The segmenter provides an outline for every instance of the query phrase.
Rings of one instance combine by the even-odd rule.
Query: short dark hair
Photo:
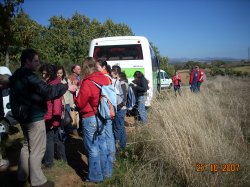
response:
[[[103,69],[104,66],[108,74],[111,74],[111,66],[107,63],[108,62],[104,60],[104,61],[99,60],[98,62],[99,64]]]
[[[56,69],[57,69],[55,65],[49,64],[43,64],[40,68],[40,72],[43,73],[41,72],[46,71],[50,77],[49,80],[55,80],[57,77]]]
[[[136,71],[134,74],[134,78],[142,79],[140,78],[144,77],[143,73],[139,71]]]
[[[101,61],[101,66],[104,67],[102,66],[107,66],[108,65],[107,61]]]
[[[32,49],[26,49],[22,51],[20,59],[21,63],[21,67],[23,67],[25,64],[27,59],[31,61],[32,61],[32,60],[36,54],[37,56],[38,54],[38,52],[36,50]]]
[[[112,66],[112,70],[113,68],[118,74],[121,73],[121,67],[117,65]]]

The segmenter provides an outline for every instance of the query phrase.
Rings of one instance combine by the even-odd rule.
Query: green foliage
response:
[[[11,69],[15,68],[19,66],[19,59],[21,50],[25,48],[34,48],[39,52],[41,61],[51,63],[58,65],[63,65],[67,70],[74,64],[80,64],[84,58],[88,56],[89,44],[92,39],[102,37],[112,36],[133,35],[132,30],[126,24],[115,24],[112,20],[108,19],[102,24],[97,20],[95,19],[91,21],[88,17],[80,14],[76,12],[71,18],[67,18],[55,16],[50,17],[50,26],[44,27],[32,20],[30,18],[25,12],[21,11],[16,17],[13,17],[12,22],[9,23],[12,30],[11,38],[12,36],[12,47],[10,51]],[[1,50],[0,57],[2,62],[5,54],[6,48],[2,42],[0,48],[5,48],[5,50]]]
[[[13,20],[15,16],[19,11],[19,9],[22,2],[23,4],[23,0],[5,0],[2,2],[0,2],[0,39],[1,43],[0,47],[0,51],[5,60],[5,65],[8,66],[9,66],[9,57],[10,49],[11,47],[16,45],[15,32],[15,31],[13,28]]]
[[[169,67],[167,66],[169,66],[168,59],[167,57],[161,57],[159,58],[160,62],[160,68],[166,71],[167,71]]]
[[[174,66],[170,65],[169,64],[167,71],[168,74],[172,77],[175,73],[176,70]]]
[[[221,60],[216,60],[211,63],[212,66],[221,67],[226,64],[225,63],[225,62]]]
[[[247,72],[233,70],[232,68],[226,67],[224,68],[226,69],[220,68],[217,66],[212,66],[211,68],[210,75],[214,76],[218,75],[222,75],[222,76],[226,75],[231,76],[236,76],[241,77],[246,76],[244,77],[249,76],[250,76],[250,74]]]
[[[211,67],[210,75],[211,74],[213,76],[217,75],[221,75],[224,76],[225,74],[225,72],[216,66],[215,66]]]
[[[203,63],[195,61],[187,61],[189,62],[185,63],[183,69],[191,69],[195,66],[199,66],[200,68],[204,69],[208,66],[207,65],[206,63]]]
[[[151,42],[150,43],[150,44],[154,51],[156,55],[160,62],[160,69],[161,69],[167,72],[168,74],[172,75],[173,69],[173,68],[169,66],[169,61],[168,57],[161,56],[160,53],[159,49]]]
[[[234,74],[237,76],[243,76],[243,72],[242,71],[238,71]]]
[[[234,74],[234,70],[233,72],[232,68],[230,68],[226,67],[225,70],[225,74],[230,76]]]

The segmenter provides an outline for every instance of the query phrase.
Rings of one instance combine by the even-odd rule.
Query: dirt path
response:
[[[87,186],[85,187],[94,186],[99,186],[92,183],[83,182],[86,180],[87,172],[87,158],[83,149],[83,142],[81,137],[77,136],[73,136],[65,143],[65,147],[68,163],[63,163],[59,161],[55,161],[55,166],[50,169],[43,169],[44,173],[49,180],[54,181],[57,187],[78,187]],[[16,126],[10,131],[12,131],[7,140],[5,144],[6,149],[5,150],[6,154],[6,158],[8,158],[10,162],[10,167],[4,170],[0,171],[0,187],[17,187],[17,167],[20,151],[22,145],[23,135],[21,129],[19,125]],[[134,121],[132,117],[126,119],[127,133],[133,130]]]
[[[55,166],[50,169],[43,169],[44,173],[48,179],[54,181],[56,185],[54,186],[59,187],[71,186],[77,187],[88,186],[88,184],[83,184],[86,178],[87,172],[87,159],[84,153],[82,139],[76,136],[70,138],[65,144],[66,153],[68,160],[68,164],[66,163],[63,164],[59,161],[55,161]],[[0,187],[17,187],[17,166],[21,148],[22,144],[21,144],[23,136],[20,130],[20,126],[15,126],[15,133],[9,135],[8,140],[6,140],[5,147],[6,158],[8,158],[10,162],[10,166],[6,169],[0,170]]]

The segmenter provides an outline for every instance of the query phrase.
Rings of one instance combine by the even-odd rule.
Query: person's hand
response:
[[[73,93],[76,92],[77,88],[77,86],[75,85],[70,85],[68,88],[69,91]]]
[[[9,86],[9,78],[8,80],[9,76],[10,75],[0,75],[0,88],[2,89],[10,87]]]
[[[135,87],[138,85],[133,82],[131,82],[131,86],[132,85]]]
[[[72,83],[74,85],[78,85],[78,81],[77,80],[73,80]]]

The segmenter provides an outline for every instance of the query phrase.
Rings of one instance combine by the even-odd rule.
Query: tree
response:
[[[19,61],[20,53],[21,50],[25,48],[35,48],[37,47],[33,45],[33,41],[38,37],[41,32],[42,28],[39,24],[32,20],[30,18],[25,12],[21,10],[19,14],[16,15],[12,22],[12,27],[11,25],[14,34],[13,36],[15,43],[10,49],[10,55],[11,53],[10,60],[11,61],[10,68],[11,68],[19,66],[19,63],[14,63]]]
[[[11,68],[15,68],[20,56],[20,51],[24,48],[35,48],[39,52],[39,56],[42,61],[58,65],[63,65],[67,71],[74,64],[81,64],[83,58],[89,55],[88,54],[90,41],[95,38],[111,36],[133,35],[132,30],[126,25],[121,23],[117,24],[110,19],[106,20],[102,25],[98,20],[95,19],[91,21],[88,17],[80,14],[76,12],[71,18],[65,18],[61,16],[51,16],[49,26],[42,26],[30,19],[30,18],[24,11],[20,11],[17,15],[13,16],[8,24],[11,29],[12,34],[10,35],[11,39],[11,45],[8,46],[8,51],[11,51],[10,58],[14,63],[11,64]],[[0,53],[0,57],[3,58],[5,52]],[[0,44],[2,48],[4,45]]]
[[[162,69],[168,73],[168,74],[172,75],[173,73],[173,68],[169,66],[169,61],[168,57],[164,57],[160,55],[160,52],[158,48],[151,42],[150,43],[150,44],[153,49],[153,50],[155,53],[157,57],[160,62],[160,69]]]
[[[107,20],[103,23],[102,28],[101,36],[104,37],[121,36],[132,36],[134,35],[132,31],[127,25],[123,24],[118,24],[112,23],[114,22],[110,19]]]
[[[14,33],[12,26],[13,19],[15,16],[19,11],[19,9],[22,2],[23,4],[23,0],[5,0],[2,2],[0,2],[0,42],[1,40],[0,50],[3,55],[5,58],[5,64],[8,68],[9,66],[9,55],[10,47],[11,47],[16,44],[15,40]]]
[[[212,61],[211,65],[214,66],[219,67],[223,67],[221,66],[225,65],[225,62],[221,60],[214,60],[216,61]]]

